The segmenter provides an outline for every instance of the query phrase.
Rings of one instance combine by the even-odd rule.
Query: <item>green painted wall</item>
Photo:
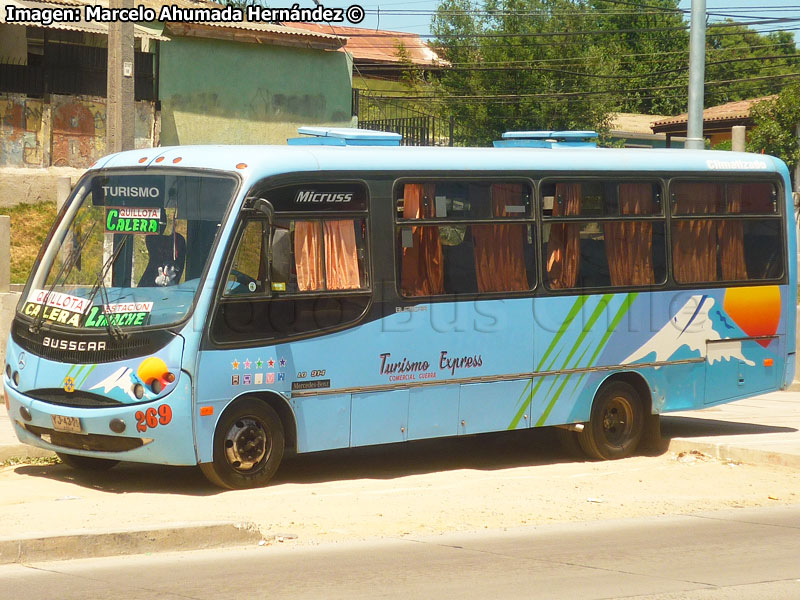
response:
[[[221,143],[226,144],[286,144],[286,137],[296,137],[298,125],[351,126],[351,61],[345,53],[339,52],[197,38],[176,38],[160,44],[159,92],[162,118],[161,145]]]

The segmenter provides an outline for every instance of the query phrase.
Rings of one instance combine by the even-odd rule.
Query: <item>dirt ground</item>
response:
[[[680,514],[727,508],[800,503],[800,471],[783,468],[725,463],[700,454],[639,456],[614,462],[587,462],[567,456],[557,444],[551,431],[539,430],[469,438],[416,442],[410,444],[322,453],[287,459],[271,486],[255,490],[221,491],[207,484],[198,469],[127,464],[103,473],[84,474],[62,465],[19,465],[0,468],[0,537],[151,527],[188,522],[231,521],[252,523],[268,538],[297,544],[520,527],[557,522],[603,520],[651,515]]]

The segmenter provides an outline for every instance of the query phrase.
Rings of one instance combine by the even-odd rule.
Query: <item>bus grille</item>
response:
[[[15,319],[11,329],[12,338],[21,348],[45,359],[72,364],[98,364],[125,360],[153,354],[174,339],[174,334],[166,330],[143,332],[130,332],[124,340],[116,340],[107,335],[100,335],[81,332],[76,334],[47,331],[43,331],[37,334],[31,333],[25,323],[19,319]],[[89,342],[105,342],[105,348],[101,350],[80,351],[55,348],[42,344],[45,336],[58,340],[65,339]]]
[[[74,407],[89,408],[103,408],[123,405],[123,403],[110,398],[89,392],[82,391],[68,392],[59,388],[50,388],[48,389],[41,389],[25,392],[26,396],[51,404]]]
[[[25,424],[25,429],[49,444],[66,448],[91,451],[116,452],[123,452],[139,448],[152,441],[151,438],[144,439],[140,438],[114,436],[98,434],[80,434],[60,432],[51,429]]]

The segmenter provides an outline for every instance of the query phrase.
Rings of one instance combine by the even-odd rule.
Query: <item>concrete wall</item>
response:
[[[20,292],[10,292],[6,293],[0,293],[0,368],[4,368],[6,348],[11,324],[20,295]]]
[[[20,94],[1,94],[0,99],[0,166],[38,167],[43,165],[43,149],[45,145],[45,133],[43,129],[43,122],[44,104],[43,100],[30,98]]]
[[[351,126],[351,63],[346,53],[308,49],[197,38],[176,38],[160,46],[161,145],[218,143],[237,144],[284,144],[287,137],[295,137],[299,125]]]
[[[23,65],[27,64],[27,44],[26,27],[23,25],[16,25],[0,24],[0,61],[19,65]]]
[[[0,167],[42,167],[55,166],[81,168],[89,166],[106,153],[106,99],[101,97],[56,95],[49,95],[42,99],[29,98],[21,94],[0,94]],[[159,145],[159,118],[153,102],[142,101],[135,103],[135,148],[153,147]]]

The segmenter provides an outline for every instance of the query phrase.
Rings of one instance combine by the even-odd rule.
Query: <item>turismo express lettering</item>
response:
[[[167,21],[172,22],[242,22],[246,20],[252,22],[343,22],[347,20],[353,23],[360,23],[364,18],[364,8],[358,5],[352,5],[346,8],[327,8],[321,5],[311,8],[302,8],[296,3],[284,8],[273,8],[257,5],[249,6],[245,9],[228,6],[219,9],[205,8],[181,7],[174,5],[165,5],[158,10],[141,5],[128,8],[112,8],[96,5],[88,5],[81,7],[53,7],[29,8],[6,4],[5,9],[5,23],[35,23],[46,25],[62,22],[131,22]]]
[[[399,360],[393,360],[390,353],[383,353],[379,356],[381,360],[380,375],[389,375],[389,382],[410,381],[415,380],[432,379],[437,377],[437,372],[432,370],[428,360],[409,360],[406,356]],[[478,368],[483,364],[481,355],[451,357],[447,351],[441,351],[439,357],[439,369],[445,371],[453,377],[458,370]]]

